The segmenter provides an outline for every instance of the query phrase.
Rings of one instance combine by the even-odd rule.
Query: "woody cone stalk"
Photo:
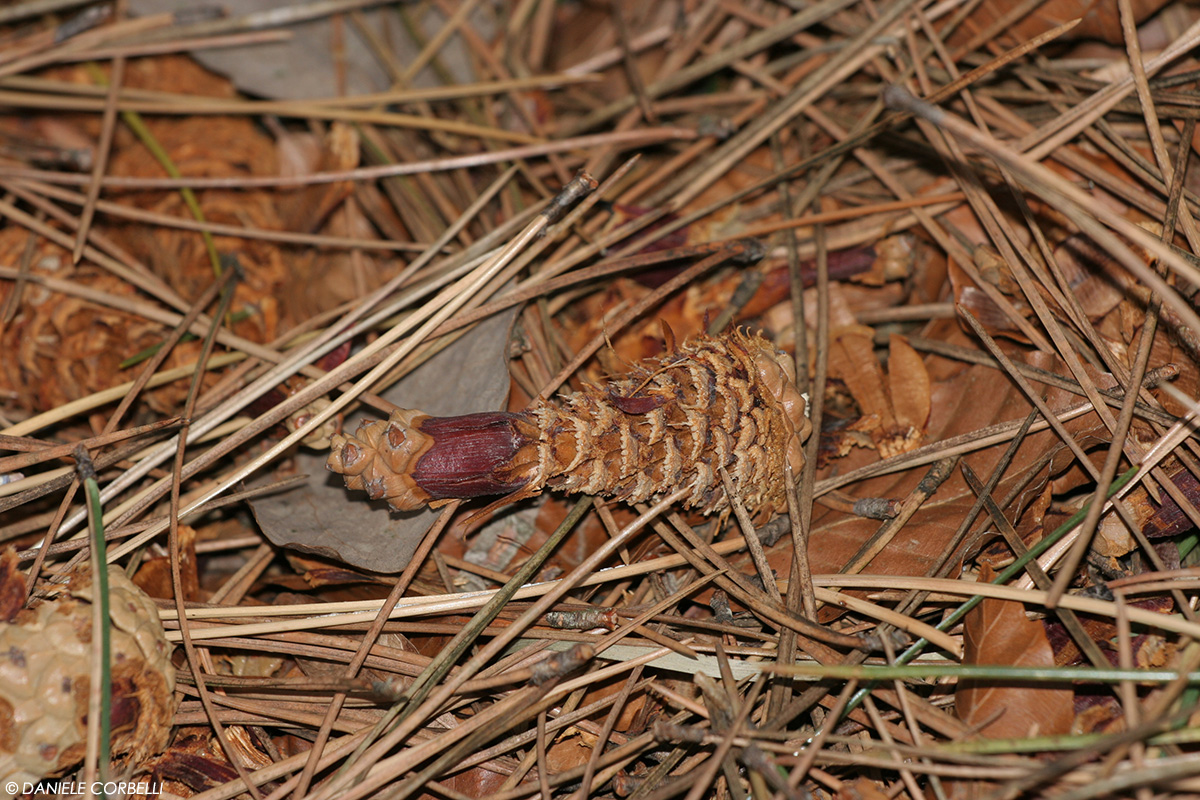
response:
[[[414,410],[398,410],[386,421],[362,422],[353,436],[334,435],[327,468],[343,475],[348,489],[365,490],[371,499],[386,499],[391,507],[402,512],[461,498],[507,494],[500,502],[512,502],[548,489],[608,496],[631,503],[649,501],[686,486],[691,489],[682,504],[707,514],[729,506],[718,469],[727,469],[735,491],[748,509],[768,513],[786,508],[785,463],[798,475],[804,463],[802,444],[811,431],[803,397],[797,392],[791,361],[760,335],[736,331],[727,335],[694,337],[669,351],[600,386],[591,386],[553,402],[539,401],[521,413],[491,412],[439,418]]]

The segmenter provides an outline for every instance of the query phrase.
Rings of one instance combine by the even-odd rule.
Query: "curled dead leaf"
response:
[[[957,715],[965,722],[979,729],[980,734],[988,738],[1016,738],[1028,736],[1049,736],[1069,733],[1074,719],[1074,696],[1071,690],[1056,686],[997,680],[960,681],[955,694]],[[1028,619],[1023,603],[988,598],[969,613],[964,622],[964,664],[1045,667],[1055,667],[1054,654],[1042,623]],[[994,577],[990,568],[985,565],[979,576],[981,582],[990,581]]]
[[[892,335],[889,342],[889,356],[886,374],[875,353],[874,329],[857,323],[839,286],[830,286],[831,318],[830,376],[843,382],[860,409],[861,418],[850,426],[848,432],[866,434],[870,439],[844,437],[841,455],[853,444],[870,444],[885,458],[911,451],[922,444],[931,406],[931,383],[923,358],[900,335]]]
[[[931,388],[929,375],[923,359],[904,337],[894,334],[889,339],[888,377],[889,383],[889,393],[898,427],[915,433],[913,446],[919,445],[931,410]]]

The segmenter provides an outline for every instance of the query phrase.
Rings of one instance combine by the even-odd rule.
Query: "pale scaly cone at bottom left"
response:
[[[61,776],[82,762],[86,748],[86,726],[92,659],[92,578],[89,570],[75,572],[56,598],[16,612],[8,622],[0,622],[0,794],[7,795],[3,787],[15,781],[19,786],[45,778]],[[153,602],[116,567],[109,568],[112,671],[112,755],[124,773],[131,773],[166,746],[176,705],[170,646]],[[15,569],[0,569],[0,582],[24,579]]]

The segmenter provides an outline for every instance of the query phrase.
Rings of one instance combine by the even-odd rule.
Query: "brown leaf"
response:
[[[886,378],[875,352],[875,332],[872,328],[858,324],[841,287],[834,285],[829,290],[832,328],[829,361],[829,375],[845,384],[858,407],[861,417],[846,431],[866,434],[881,456],[885,458],[910,451],[921,445],[931,406],[930,378],[923,359],[901,336],[891,335]],[[856,440],[851,438],[838,451],[842,456]]]
[[[897,424],[902,427],[910,427],[923,432],[931,411],[931,388],[929,375],[923,359],[904,337],[893,334],[889,340],[889,351],[888,368],[889,390]]]
[[[893,428],[895,422],[884,384],[884,372],[874,352],[874,329],[858,324],[852,310],[837,285],[830,285],[830,301],[831,346],[829,356],[829,375],[843,381],[858,404],[862,417],[876,415],[883,430]]]
[[[951,259],[948,268],[948,276],[953,290],[954,302],[976,317],[993,337],[1003,337],[1027,344],[1029,340],[1005,310],[984,291],[955,260]],[[994,279],[990,282],[1004,294],[1017,312],[1028,318],[1033,312],[1022,295],[1004,293],[1001,286],[1011,286],[1012,280],[1002,271],[980,270],[981,277]]]
[[[1139,487],[1139,492],[1135,495],[1131,494],[1135,511],[1139,513],[1136,518],[1144,522],[1143,531],[1149,538],[1158,539],[1176,535],[1193,527],[1190,519],[1170,495],[1164,491],[1160,495],[1161,503],[1155,508],[1147,492]],[[1163,466],[1174,485],[1194,504],[1200,503],[1200,481],[1175,458],[1164,459]]]
[[[457,792],[462,796],[473,798],[485,798],[499,792],[504,783],[507,776],[487,769],[480,765],[438,780],[443,786]],[[427,793],[420,796],[421,800],[437,798],[441,797],[441,793]]]
[[[1032,409],[1018,388],[995,370],[934,359],[928,365],[931,383],[931,412],[926,434],[926,444],[977,431],[990,424],[1021,419]],[[954,533],[976,498],[957,471],[938,489],[892,542],[863,569],[867,574],[922,575],[945,555]],[[810,565],[814,573],[838,572],[878,528],[880,522],[853,516],[818,505],[814,510]],[[1049,474],[1058,474],[1074,460],[1052,431],[1043,431],[1027,437],[993,495],[1003,499],[1044,454],[1055,453]],[[923,467],[857,482],[846,490],[858,497],[882,497],[901,500],[913,490],[926,472]],[[1025,509],[1041,514],[1045,506],[1032,504],[1041,499],[1047,482],[1045,473],[1031,482],[1007,512],[1019,530],[1031,530]],[[1066,426],[1086,448],[1094,445],[1103,432],[1094,413],[1069,421]],[[991,474],[1006,445],[998,445],[963,456],[980,477]],[[857,449],[834,465],[841,474],[876,461],[878,456],[872,451]],[[966,340],[953,320],[944,320],[922,335],[959,344]],[[786,541],[768,551],[772,567],[781,575],[789,574],[791,562],[790,542]],[[1077,398],[1052,389],[1044,394],[1051,408],[1060,408],[1078,402]],[[1026,358],[1036,366],[1062,372],[1062,366],[1032,353]],[[951,558],[958,561],[978,543],[970,537]],[[976,522],[976,530],[986,529],[986,516]]]
[[[1110,558],[1118,558],[1136,549],[1138,545],[1136,541],[1123,520],[1115,514],[1109,514],[1100,520],[1095,536],[1091,545],[1092,549],[1099,555]]]
[[[1076,234],[1065,239],[1055,251],[1055,257],[1073,294],[1086,314],[1093,320],[1099,319],[1117,307],[1128,295],[1133,281],[1112,256],[1108,255],[1089,238]]]
[[[1074,693],[1069,689],[1047,687],[1042,684],[1011,681],[989,681],[960,681],[955,695],[957,715],[965,722],[980,729],[982,735],[989,738],[1009,738],[1056,735],[1070,732],[1074,717]],[[1045,667],[1055,667],[1054,655],[1042,623],[1027,619],[1023,603],[988,598],[967,615],[964,624],[964,664]],[[994,577],[990,568],[985,566],[978,577],[982,583]]]
[[[160,557],[147,558],[134,576],[134,583],[149,595],[156,598],[170,598],[174,596],[171,572],[170,559],[164,556]],[[194,601],[202,599],[200,595],[198,571],[195,548],[196,532],[191,526],[180,524],[179,529],[181,582],[185,601]]]
[[[1055,662],[1058,666],[1079,664],[1085,661],[1073,637],[1060,623],[1048,621],[1044,626],[1055,657]],[[1112,647],[1118,636],[1117,625],[1111,620],[1080,614],[1080,622],[1087,635],[1101,646],[1102,650],[1114,665],[1118,657]],[[1163,640],[1159,637],[1147,634],[1140,634],[1133,637],[1131,644],[1135,657],[1135,665],[1139,667],[1162,666],[1151,662],[1157,659],[1170,657],[1170,652],[1162,647]],[[1174,603],[1170,598],[1158,597],[1137,600],[1132,606],[1157,613],[1170,614],[1174,609]]]
[[[888,796],[872,781],[864,776],[851,781],[843,783],[836,795],[837,800],[885,800]]]
[[[1065,40],[1098,39],[1113,44],[1121,44],[1124,40],[1117,5],[1113,0],[1047,0],[1031,12],[1004,28],[1000,41],[1025,41],[1068,21],[1080,18],[1080,24],[1061,38]],[[1000,20],[1016,7],[1008,0],[984,0],[969,15],[950,38],[949,43],[953,46],[960,45]],[[1135,21],[1140,23],[1166,4],[1166,0],[1133,0],[1132,5]]]
[[[26,593],[25,588],[25,578],[18,568],[19,563],[16,550],[12,546],[5,548],[0,557],[0,621],[7,622],[12,622],[18,613],[24,606]]]
[[[314,134],[306,132],[285,132],[278,137],[281,176],[304,175],[328,171],[346,171],[359,166],[358,137],[353,128],[343,123],[334,123],[325,137],[319,138]],[[317,231],[331,211],[354,190],[349,180],[309,186],[283,195],[279,202],[280,218],[286,230]]]

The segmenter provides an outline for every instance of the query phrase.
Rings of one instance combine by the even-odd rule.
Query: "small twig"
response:
[[[23,451],[21,455],[0,457],[0,474],[23,469],[46,461],[73,456],[77,448],[81,445],[90,450],[99,448],[129,439],[142,437],[151,434],[173,430],[181,424],[180,417],[172,417],[159,421],[89,437],[76,442],[54,445],[35,439],[0,435],[0,450]]]
[[[1085,522],[1090,519],[1092,528],[1082,530],[1088,535],[1079,535],[1073,546],[1071,560],[1076,567],[1087,548],[1104,505],[1099,498],[1108,495],[1108,485],[1076,440],[1053,415],[1051,410],[1017,370],[1011,367],[1012,363],[978,321],[968,310],[960,306],[958,311],[995,358],[999,361],[1028,398],[1052,427],[1083,468],[1098,483],[1098,495],[1088,507]],[[1061,597],[1075,576],[1074,570],[1063,569],[1056,578],[1050,594],[1054,602]],[[1125,524],[1132,530],[1139,527],[1129,509],[1114,497],[1112,503]],[[1127,402],[1129,411],[1128,415],[1123,414],[1127,425],[1132,413],[1132,392]],[[1120,448],[1115,446],[1116,453],[1120,454]],[[1115,475],[1115,465],[1111,473]]]
[[[767,594],[776,602],[782,604],[783,600],[778,588],[777,581],[750,517],[724,466],[719,466],[718,470],[726,495],[729,500],[742,531],[747,547]]]
[[[785,464],[785,482],[793,549],[793,566],[792,576],[789,580],[789,599],[798,593],[799,599],[798,609],[809,619],[817,620],[817,606],[812,586],[812,575],[808,553],[811,513],[806,524],[797,495],[795,478],[792,472],[790,464]],[[791,580],[798,581],[794,590]]]
[[[117,99],[124,80],[126,57],[119,55],[113,59],[107,94],[105,101],[100,138],[93,153],[92,181],[88,187],[76,234],[76,240],[72,255],[72,262],[77,264],[81,258],[95,210],[95,204],[100,194],[100,182],[106,170],[116,127],[118,107]]]
[[[829,630],[809,620],[791,614],[768,598],[764,591],[758,590],[709,544],[698,537],[676,513],[667,517],[677,534],[664,525],[656,526],[656,531],[681,556],[702,574],[710,574],[719,569],[727,573],[716,577],[718,585],[752,610],[782,628],[790,628],[808,637],[840,647],[859,648],[864,644],[858,638]],[[808,641],[802,646],[816,657],[832,658],[832,654],[825,648]]]
[[[643,669],[640,665],[630,673],[620,691],[615,702],[607,715],[587,763],[582,781],[577,795],[580,800],[587,800],[592,797],[593,783],[599,758],[603,753],[609,738],[615,727],[620,715],[628,702],[633,690],[639,684]]]
[[[622,55],[621,63],[645,122],[652,125],[658,124],[657,116],[654,111],[635,58],[628,24],[624,16],[624,12],[618,0],[610,0],[610,15]]]
[[[870,561],[884,549],[922,505],[952,473],[958,457],[949,457],[934,464],[901,505],[899,513],[894,517],[884,522],[880,527],[845,564],[841,571],[846,574],[854,574],[861,571]]]
[[[398,742],[405,739],[463,683],[505,648],[517,637],[526,624],[535,620],[580,580],[653,519],[687,494],[691,489],[684,488],[665,498],[624,529],[619,536],[612,538],[581,562],[566,579],[558,581],[556,587],[536,602],[512,625],[482,648],[448,680],[432,689],[421,703],[374,745],[353,761],[354,767],[343,772],[342,776],[331,780],[312,800],[322,800],[334,793],[349,800],[368,795],[388,780],[385,772],[364,778],[356,784],[352,784],[353,778],[369,769]],[[575,506],[581,516],[591,502],[586,497]],[[415,696],[411,688],[409,696]]]

